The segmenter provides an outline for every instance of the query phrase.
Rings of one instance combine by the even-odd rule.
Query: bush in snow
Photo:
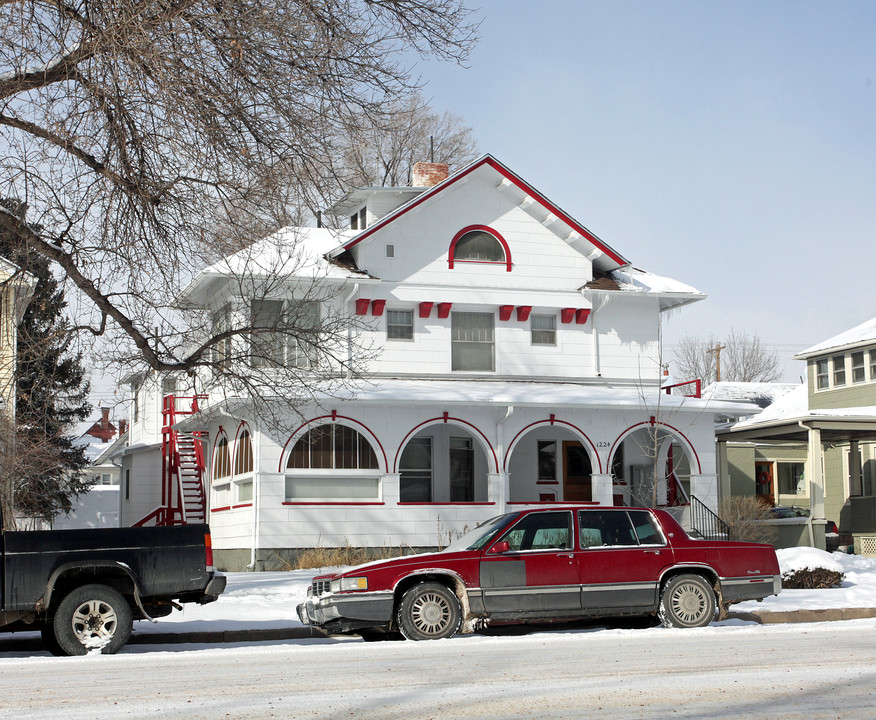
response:
[[[838,563],[830,553],[812,547],[799,547],[782,549],[777,551],[782,577],[783,589],[822,589],[839,587],[845,578],[842,566]]]
[[[731,496],[723,499],[720,504],[719,516],[729,527],[731,540],[735,541],[754,542],[771,544],[775,541],[777,534],[776,527],[765,522],[771,518],[768,508],[761,504],[757,498],[748,496]]]
[[[782,583],[783,589],[822,589],[839,587],[844,579],[844,573],[824,568],[806,568],[782,574]]]

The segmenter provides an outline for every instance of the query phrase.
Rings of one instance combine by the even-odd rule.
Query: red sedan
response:
[[[663,510],[617,507],[548,507],[513,512],[487,520],[440,552],[401,557],[358,566],[337,574],[314,577],[306,602],[298,606],[300,621],[332,633],[357,633],[367,638],[398,632],[412,640],[445,638],[492,624],[562,621],[609,616],[657,616],[668,627],[697,627],[707,625],[717,616],[719,608],[742,600],[759,599],[781,592],[780,570],[771,545],[691,539],[673,517]]]

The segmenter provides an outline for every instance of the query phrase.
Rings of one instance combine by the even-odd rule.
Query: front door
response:
[[[567,502],[589,502],[593,501],[591,479],[592,470],[589,456],[582,444],[576,441],[563,441],[563,500]]]
[[[578,562],[574,547],[573,514],[569,511],[553,511],[527,514],[516,523],[496,542],[508,541],[509,550],[501,554],[486,553],[481,557],[480,580],[486,610],[494,619],[544,618],[579,615],[581,607]]]
[[[772,468],[772,463],[768,462],[755,462],[756,482],[756,495],[759,501],[767,507],[775,507],[775,499]]]

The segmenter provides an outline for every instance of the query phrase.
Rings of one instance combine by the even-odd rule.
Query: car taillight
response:
[[[207,532],[204,537],[205,547],[205,563],[207,570],[212,569],[213,565],[213,558],[211,536],[209,532]]]

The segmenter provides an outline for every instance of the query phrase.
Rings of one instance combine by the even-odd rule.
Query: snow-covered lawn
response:
[[[135,624],[135,633],[207,631],[295,627],[300,625],[295,612],[297,604],[303,600],[312,576],[334,569],[317,569],[287,572],[247,573],[228,573],[228,589],[218,601],[206,606],[189,605],[154,624],[140,622]],[[830,554],[810,548],[796,548],[777,551],[783,573],[806,567],[820,566],[845,572],[843,587],[823,590],[785,590],[778,596],[768,598],[762,602],[739,603],[731,608],[737,611],[782,611],[809,609],[876,607],[876,559],[837,553]]]

